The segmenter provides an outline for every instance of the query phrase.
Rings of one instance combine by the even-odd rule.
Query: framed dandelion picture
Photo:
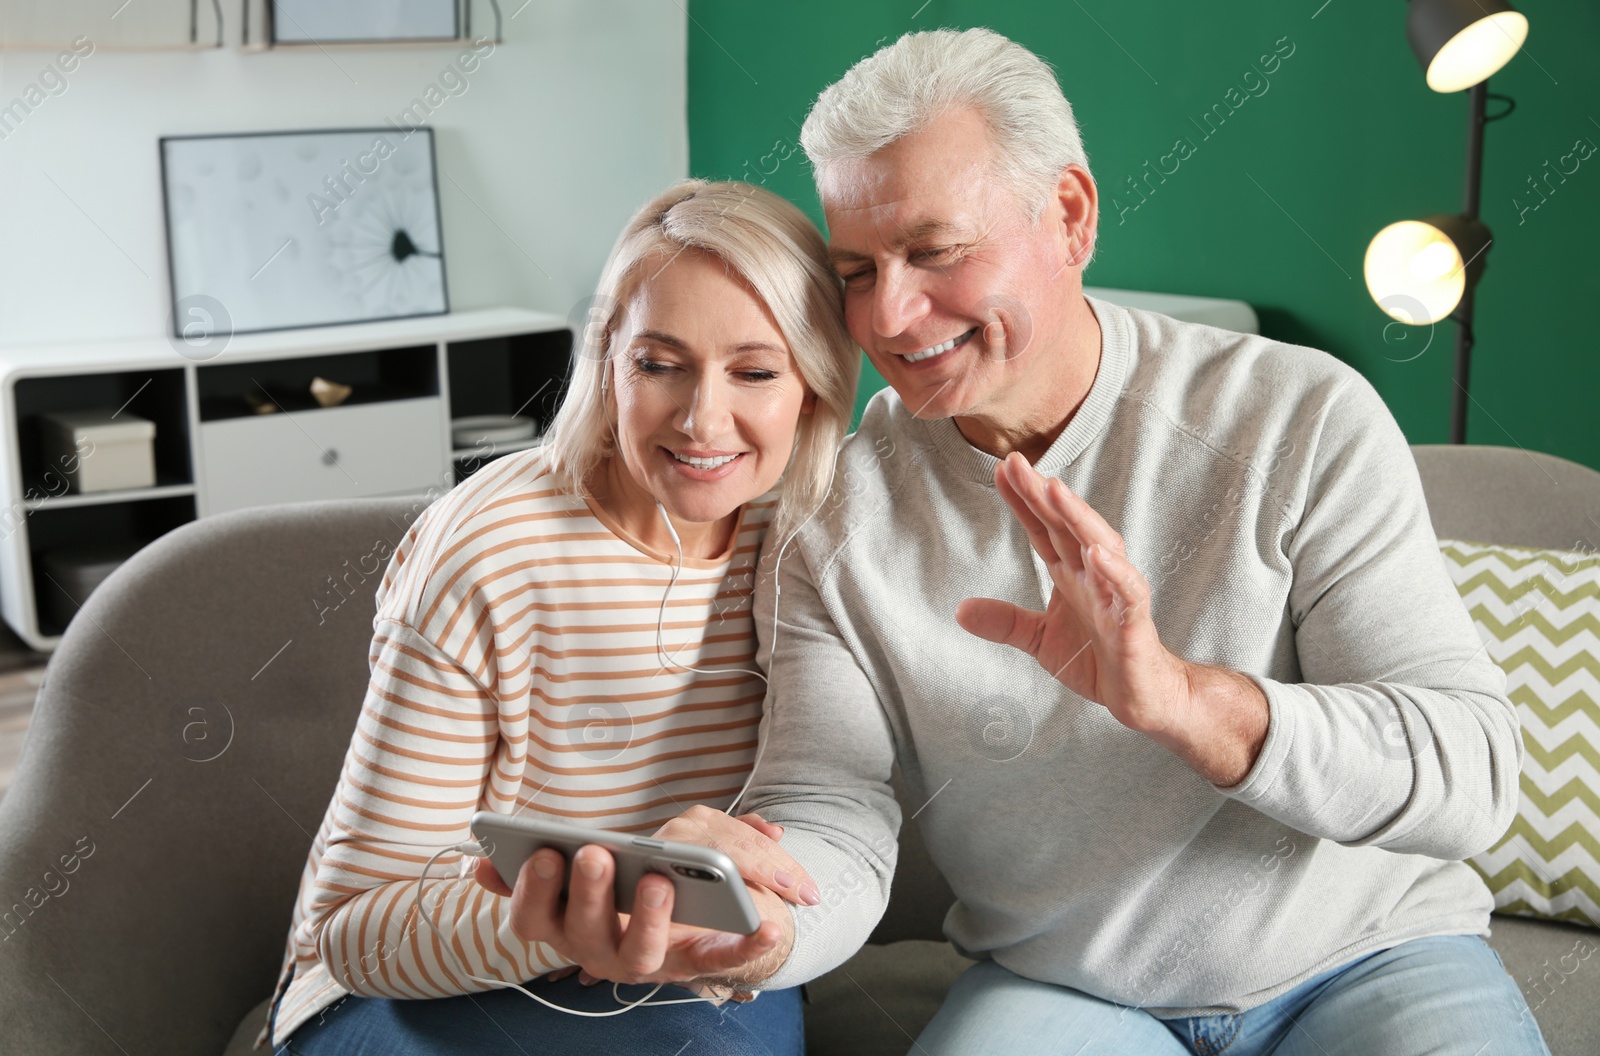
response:
[[[172,306],[172,335],[190,340],[219,332],[231,334],[445,313],[449,311],[432,128],[382,128],[162,137],[160,147]]]

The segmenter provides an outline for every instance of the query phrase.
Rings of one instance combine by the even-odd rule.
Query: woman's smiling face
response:
[[[794,450],[800,415],[815,407],[788,344],[763,300],[717,257],[693,250],[643,263],[648,272],[623,311],[610,348],[608,411],[614,420],[618,466],[612,466],[609,500],[644,539],[656,533],[637,519],[640,514],[659,525],[654,505],[658,499],[677,524],[688,550],[691,532],[709,543],[715,525],[776,485]]]

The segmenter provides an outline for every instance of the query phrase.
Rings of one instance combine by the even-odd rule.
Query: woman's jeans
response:
[[[555,1056],[802,1056],[804,1048],[799,988],[764,992],[750,1002],[703,1003],[639,1008],[606,1018],[586,1018],[555,1011],[510,988],[447,998],[403,1000],[349,996],[303,1023],[273,1056]],[[603,1011],[618,1008],[609,982],[585,988],[574,974],[556,982],[540,979],[523,985],[556,1005],[588,1011]],[[688,991],[665,985],[650,1001],[693,998]],[[623,986],[620,991],[626,1004],[648,994],[649,986]]]
[[[1095,1054],[1170,1056],[1419,1056],[1550,1056],[1526,1001],[1490,946],[1477,936],[1441,936],[1409,941],[1317,976],[1273,1000],[1243,1013],[1165,1020],[1070,989],[1022,978],[991,962],[981,962],[964,972],[912,1051],[921,1056],[964,1056],[975,1053],[1003,1053],[1007,1056],[1091,1056]]]

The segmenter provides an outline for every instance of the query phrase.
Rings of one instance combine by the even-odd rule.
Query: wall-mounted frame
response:
[[[268,17],[268,41],[270,45],[330,43],[418,42],[459,39],[461,35],[461,15],[456,0],[265,0]]]
[[[449,309],[432,128],[384,127],[162,137],[160,153],[174,335],[192,344],[211,336],[448,313]]]
[[[314,46],[407,45],[449,43],[473,39],[473,0],[256,0],[256,16],[252,19],[252,0],[243,0],[241,44],[258,48]],[[494,41],[501,42],[502,16],[498,0],[488,0],[493,13]]]

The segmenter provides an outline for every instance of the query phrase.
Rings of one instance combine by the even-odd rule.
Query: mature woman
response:
[[[610,830],[648,833],[694,804],[728,808],[753,765],[764,687],[753,667],[756,640],[749,608],[759,548],[782,542],[822,502],[852,406],[859,358],[843,327],[840,294],[819,233],[795,207],[752,185],[686,181],[644,206],[621,235],[599,283],[595,321],[582,336],[567,395],[542,447],[495,461],[425,510],[394,555],[377,596],[370,685],[340,780],[305,867],[269,1033],[276,1053],[666,1053],[801,1053],[799,1001],[793,992],[762,993],[754,1002],[708,1003],[673,985],[621,1015],[580,1019],[491,982],[521,983],[556,1007],[590,1013],[618,1010],[612,986],[584,986],[554,948],[517,937],[508,898],[474,882],[473,859],[451,849],[418,886],[429,857],[468,840],[474,811],[532,814]],[[816,897],[798,865],[771,891],[794,902]],[[745,820],[770,837],[778,831],[751,815]]]

